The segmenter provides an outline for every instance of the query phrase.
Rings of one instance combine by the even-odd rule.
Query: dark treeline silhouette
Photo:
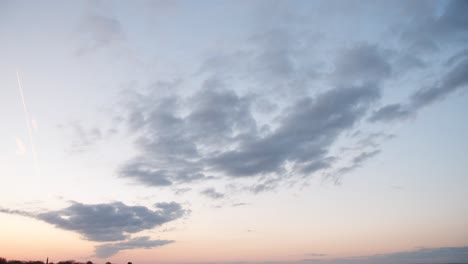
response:
[[[25,261],[13,260],[9,260],[0,257],[0,264],[97,264],[90,261],[84,262],[77,262],[73,260],[60,261],[56,263],[52,262],[48,262],[40,261]],[[107,262],[104,264],[112,264],[111,262]],[[132,264],[132,262],[128,262],[128,264]]]

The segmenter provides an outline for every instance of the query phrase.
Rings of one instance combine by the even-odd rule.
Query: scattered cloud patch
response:
[[[115,18],[106,15],[92,14],[87,14],[82,20],[77,30],[83,39],[83,44],[76,50],[75,55],[80,56],[85,55],[108,46],[116,42],[121,41],[125,39],[125,35],[120,21]]]
[[[138,237],[130,239],[124,242],[102,244],[95,247],[95,256],[99,258],[105,258],[110,257],[118,253],[119,251],[131,249],[149,249],[166,245],[175,242],[171,240],[152,240],[147,235],[143,237]]]
[[[224,194],[217,191],[213,188],[207,188],[202,191],[201,194],[212,199],[214,199],[216,200],[224,198],[225,196]]]
[[[235,203],[231,205],[233,206],[232,207],[246,206],[251,204],[249,203]]]
[[[170,222],[182,217],[187,211],[183,209],[181,205],[175,202],[155,204],[155,210],[142,206],[129,206],[119,202],[104,204],[84,204],[75,202],[70,206],[60,210],[44,212],[45,213],[31,213],[17,210],[1,209],[1,212],[26,216],[41,220],[63,230],[67,230],[76,232],[82,235],[84,239],[98,242],[111,241],[116,241],[129,239],[131,234],[137,233],[141,231],[152,229],[165,223]]]

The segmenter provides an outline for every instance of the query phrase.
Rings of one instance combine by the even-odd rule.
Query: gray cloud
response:
[[[366,256],[361,256],[341,258],[330,258],[323,255],[326,259],[322,257],[322,254],[312,253],[310,254],[310,258],[294,261],[271,261],[249,262],[245,261],[241,262],[225,262],[225,264],[409,264],[413,263],[424,264],[445,264],[449,263],[458,264],[464,264],[468,263],[468,247],[443,247],[439,248],[423,248],[407,251]],[[209,262],[207,264],[215,264]]]
[[[74,154],[77,153],[82,153],[90,149],[94,146],[100,142],[105,140],[111,137],[117,133],[117,129],[111,128],[106,130],[99,127],[95,127],[87,128],[83,127],[84,126],[76,122],[68,124],[59,126],[67,132],[71,132],[71,144],[69,152]]]
[[[440,81],[429,87],[420,88],[413,93],[410,97],[409,103],[405,105],[398,103],[384,106],[373,112],[372,116],[368,120],[372,122],[383,121],[391,121],[404,119],[414,114],[422,108],[427,106],[439,100],[443,99],[450,94],[467,86],[468,84],[468,58],[463,58],[447,72],[443,76]]]
[[[249,203],[235,203],[231,205],[233,206],[231,207],[236,207],[250,205]]]
[[[261,179],[256,183],[250,186],[248,186],[244,188],[254,194],[258,194],[264,192],[274,190],[278,185],[281,179],[280,176],[275,176],[277,177],[265,179]]]
[[[29,217],[34,217],[34,214],[32,213],[20,210],[13,210],[5,208],[0,207],[0,213],[11,214],[19,215]]]
[[[464,49],[460,51],[453,55],[445,62],[445,66],[451,67],[457,62],[462,59],[464,59],[468,57],[468,49]]]
[[[143,237],[137,237],[124,242],[102,244],[95,247],[95,256],[101,258],[105,258],[110,257],[116,254],[120,251],[124,250],[141,248],[148,249],[158,247],[169,244],[175,242],[171,240],[151,240],[150,237],[145,236]]]
[[[185,99],[184,103],[192,109],[188,115],[182,116],[179,112],[182,98],[172,97],[156,100],[147,109],[145,105],[134,106],[142,110],[138,115],[142,117],[136,121],[131,114],[129,121],[134,131],[144,132],[137,139],[135,143],[141,151],[142,155],[126,163],[120,170],[120,176],[134,178],[143,183],[155,186],[166,186],[174,183],[187,182],[210,178],[204,172],[205,166],[203,157],[209,155],[223,144],[228,145],[250,136],[252,132],[256,130],[255,121],[250,114],[250,99],[246,97],[240,97],[232,91],[217,88],[220,84],[215,80],[210,80],[204,83],[205,88],[201,90],[193,96]]]
[[[145,102],[139,101],[132,108],[141,110],[138,121],[129,120],[130,126],[138,136],[135,142],[140,151],[140,155],[129,161],[120,169],[121,177],[133,178],[144,184],[155,186],[164,186],[180,183],[209,179],[208,174],[222,174],[228,178],[259,177],[264,179],[250,189],[255,193],[271,189],[281,180],[280,176],[287,170],[286,163],[291,164],[293,172],[305,175],[330,167],[334,159],[327,156],[328,150],[341,133],[353,127],[355,123],[363,117],[372,103],[380,97],[379,88],[371,85],[356,87],[339,87],[319,94],[314,97],[307,97],[296,102],[287,107],[276,117],[277,125],[275,129],[265,133],[258,130],[256,120],[253,116],[251,106],[255,98],[247,96],[240,96],[228,89],[222,89],[223,85],[216,80],[209,80],[203,84],[204,88],[189,97],[174,97],[159,99],[145,107]],[[181,105],[187,106],[182,110],[186,113],[182,114]]]
[[[440,48],[455,43],[462,43],[468,39],[468,20],[466,14],[466,10],[468,10],[468,4],[462,0],[453,0],[447,2],[441,14],[437,15],[434,9],[431,15],[412,24],[408,25],[408,29],[404,30],[402,36],[403,40],[409,44],[412,50],[417,53],[425,53],[437,51],[440,51]]]
[[[349,164],[345,166],[339,167],[333,172],[329,173],[327,176],[328,178],[333,179],[336,184],[340,184],[341,176],[354,170],[362,166],[364,162],[373,157],[379,154],[382,151],[379,149],[373,149],[375,150],[368,151],[364,151],[359,153],[352,158]]]
[[[336,80],[338,80],[343,83],[376,83],[389,77],[392,72],[392,68],[381,50],[375,45],[365,44],[361,44],[344,50],[338,57],[335,63],[335,69],[333,74]]]
[[[220,199],[224,198],[225,195],[222,193],[218,192],[213,188],[207,188],[202,191],[201,194],[206,196],[212,199]]]
[[[468,247],[448,247],[446,248],[424,248],[411,251],[368,256],[333,259],[307,259],[302,261],[301,263],[318,263],[341,264],[397,264],[420,263],[466,263],[468,260]]]
[[[312,21],[299,10],[281,5],[263,5],[261,21],[246,38],[244,43],[231,50],[217,50],[201,63],[193,79],[189,81],[178,78],[173,82],[158,82],[143,92],[130,92],[126,95],[124,120],[134,141],[137,153],[118,168],[118,175],[149,186],[170,186],[174,189],[184,189],[186,184],[221,178],[238,181],[252,179],[252,184],[244,188],[255,193],[274,189],[285,181],[301,180],[315,174],[326,175],[339,169],[343,174],[359,167],[367,158],[352,160],[349,166],[341,167],[342,153],[333,153],[335,145],[340,143],[339,137],[359,125],[370,111],[369,123],[399,120],[413,116],[421,108],[444,97],[464,84],[463,59],[450,58],[450,65],[455,65],[440,82],[431,87],[415,91],[407,103],[397,102],[375,109],[373,104],[380,99],[380,88],[401,83],[403,76],[431,67],[433,61],[430,56],[425,57],[410,48],[418,43],[432,44],[436,50],[443,41],[456,41],[451,37],[463,35],[463,16],[453,6],[463,7],[461,2],[450,2],[440,16],[435,14],[436,7],[433,3],[417,2],[409,4],[399,2],[388,4],[372,4],[368,8],[382,14],[393,12],[381,33],[395,32],[404,34],[403,39],[395,38],[395,43],[383,42],[379,39],[357,38],[338,46],[327,47],[327,32],[321,32],[310,26]],[[450,29],[450,36],[436,42],[428,32],[434,30],[424,24]],[[357,8],[355,4],[348,4],[354,10],[337,22],[339,26],[361,15],[368,9]],[[323,8],[332,8],[337,16],[343,16],[341,3],[333,3]],[[391,16],[402,12],[413,20],[393,21]],[[339,49],[336,57],[330,60],[325,54]],[[366,149],[363,153],[378,152],[378,143],[372,150]],[[119,26],[109,26],[117,33]],[[397,26],[401,29],[389,31]]]
[[[408,117],[412,114],[412,111],[408,109],[405,109],[406,107],[398,103],[394,104],[390,104],[382,107],[374,111],[371,117],[369,117],[369,121],[373,122],[382,121],[387,122],[391,121],[404,119]]]
[[[117,253],[122,250],[141,248],[152,248],[161,246],[175,242],[171,240],[153,240],[146,236],[142,237],[130,238],[130,235],[146,230],[149,230],[180,218],[188,213],[188,210],[183,209],[181,205],[175,202],[170,202],[156,203],[153,210],[143,206],[128,206],[120,202],[104,204],[83,204],[75,202],[70,206],[60,210],[50,211],[43,213],[35,213],[19,210],[13,210],[5,208],[0,208],[0,213],[13,214],[37,219],[53,225],[58,228],[76,232],[82,235],[84,239],[97,242],[120,241],[116,243],[99,244],[95,248],[95,255],[100,258],[109,257]]]
[[[76,50],[76,55],[80,56],[92,52],[110,45],[115,42],[125,39],[125,35],[123,31],[122,27],[119,21],[112,17],[95,14],[87,14],[83,19],[81,23],[78,28],[78,31],[83,39],[83,45]]]
[[[72,205],[66,208],[59,210],[36,214],[17,210],[1,209],[0,212],[21,215],[38,219],[53,225],[58,228],[76,232],[82,235],[87,240],[102,242],[103,241],[115,241],[128,239],[130,234],[136,233],[145,230],[151,229],[155,227],[182,217],[187,211],[182,208],[180,204],[174,202],[166,203],[159,203],[155,204],[156,211],[143,206],[128,206],[120,202],[116,202],[107,204],[90,204],[90,205],[74,202]]]
[[[416,91],[411,98],[412,104],[414,108],[420,108],[443,98],[460,88],[465,87],[468,83],[468,58],[465,58],[457,64],[448,72],[444,76],[440,83],[428,88],[423,88]]]
[[[301,100],[291,107],[285,110],[280,121],[279,127],[269,135],[240,145],[237,150],[227,151],[214,157],[211,164],[231,177],[242,177],[270,173],[279,173],[284,170],[285,162],[288,161],[294,163],[295,171],[306,174],[313,172],[311,165],[326,158],[328,149],[340,133],[352,127],[365,113],[370,103],[380,97],[377,87],[336,88],[319,95],[315,98],[308,98]]]
[[[322,58],[315,53],[314,49],[323,38],[323,34],[319,32],[312,32],[299,13],[293,6],[278,2],[268,4],[260,1],[257,5],[253,4],[256,23],[251,33],[246,38],[244,44],[232,50],[221,50],[215,49],[202,64],[200,68],[201,73],[229,78],[233,76],[237,79],[248,82],[248,90],[262,97],[287,97],[296,98],[311,89],[312,82],[321,79],[326,72]],[[275,104],[266,103],[262,106],[269,105],[268,109]]]
[[[371,158],[380,153],[380,150],[375,150],[373,151],[367,152],[363,152],[358,155],[352,159],[353,164],[358,165],[362,164],[365,161],[370,158]]]
[[[174,192],[176,195],[180,195],[188,192],[192,190],[191,188],[176,188],[175,190],[174,188]]]

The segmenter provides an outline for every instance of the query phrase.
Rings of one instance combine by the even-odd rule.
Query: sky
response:
[[[311,264],[389,264],[468,263],[468,46],[468,1],[363,1],[188,0],[134,1],[0,1],[0,256],[10,259],[91,260],[97,263],[132,263]]]

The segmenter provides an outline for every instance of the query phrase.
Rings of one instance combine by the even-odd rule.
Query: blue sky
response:
[[[0,1],[0,120],[0,185],[4,188],[0,195],[0,247],[7,248],[6,258],[36,258],[45,253],[54,259],[73,258],[150,263],[155,259],[163,263],[361,263],[424,263],[467,262],[468,226],[467,186],[468,84],[468,7],[465,1],[78,1],[4,1]],[[74,248],[63,248],[65,241]]]

